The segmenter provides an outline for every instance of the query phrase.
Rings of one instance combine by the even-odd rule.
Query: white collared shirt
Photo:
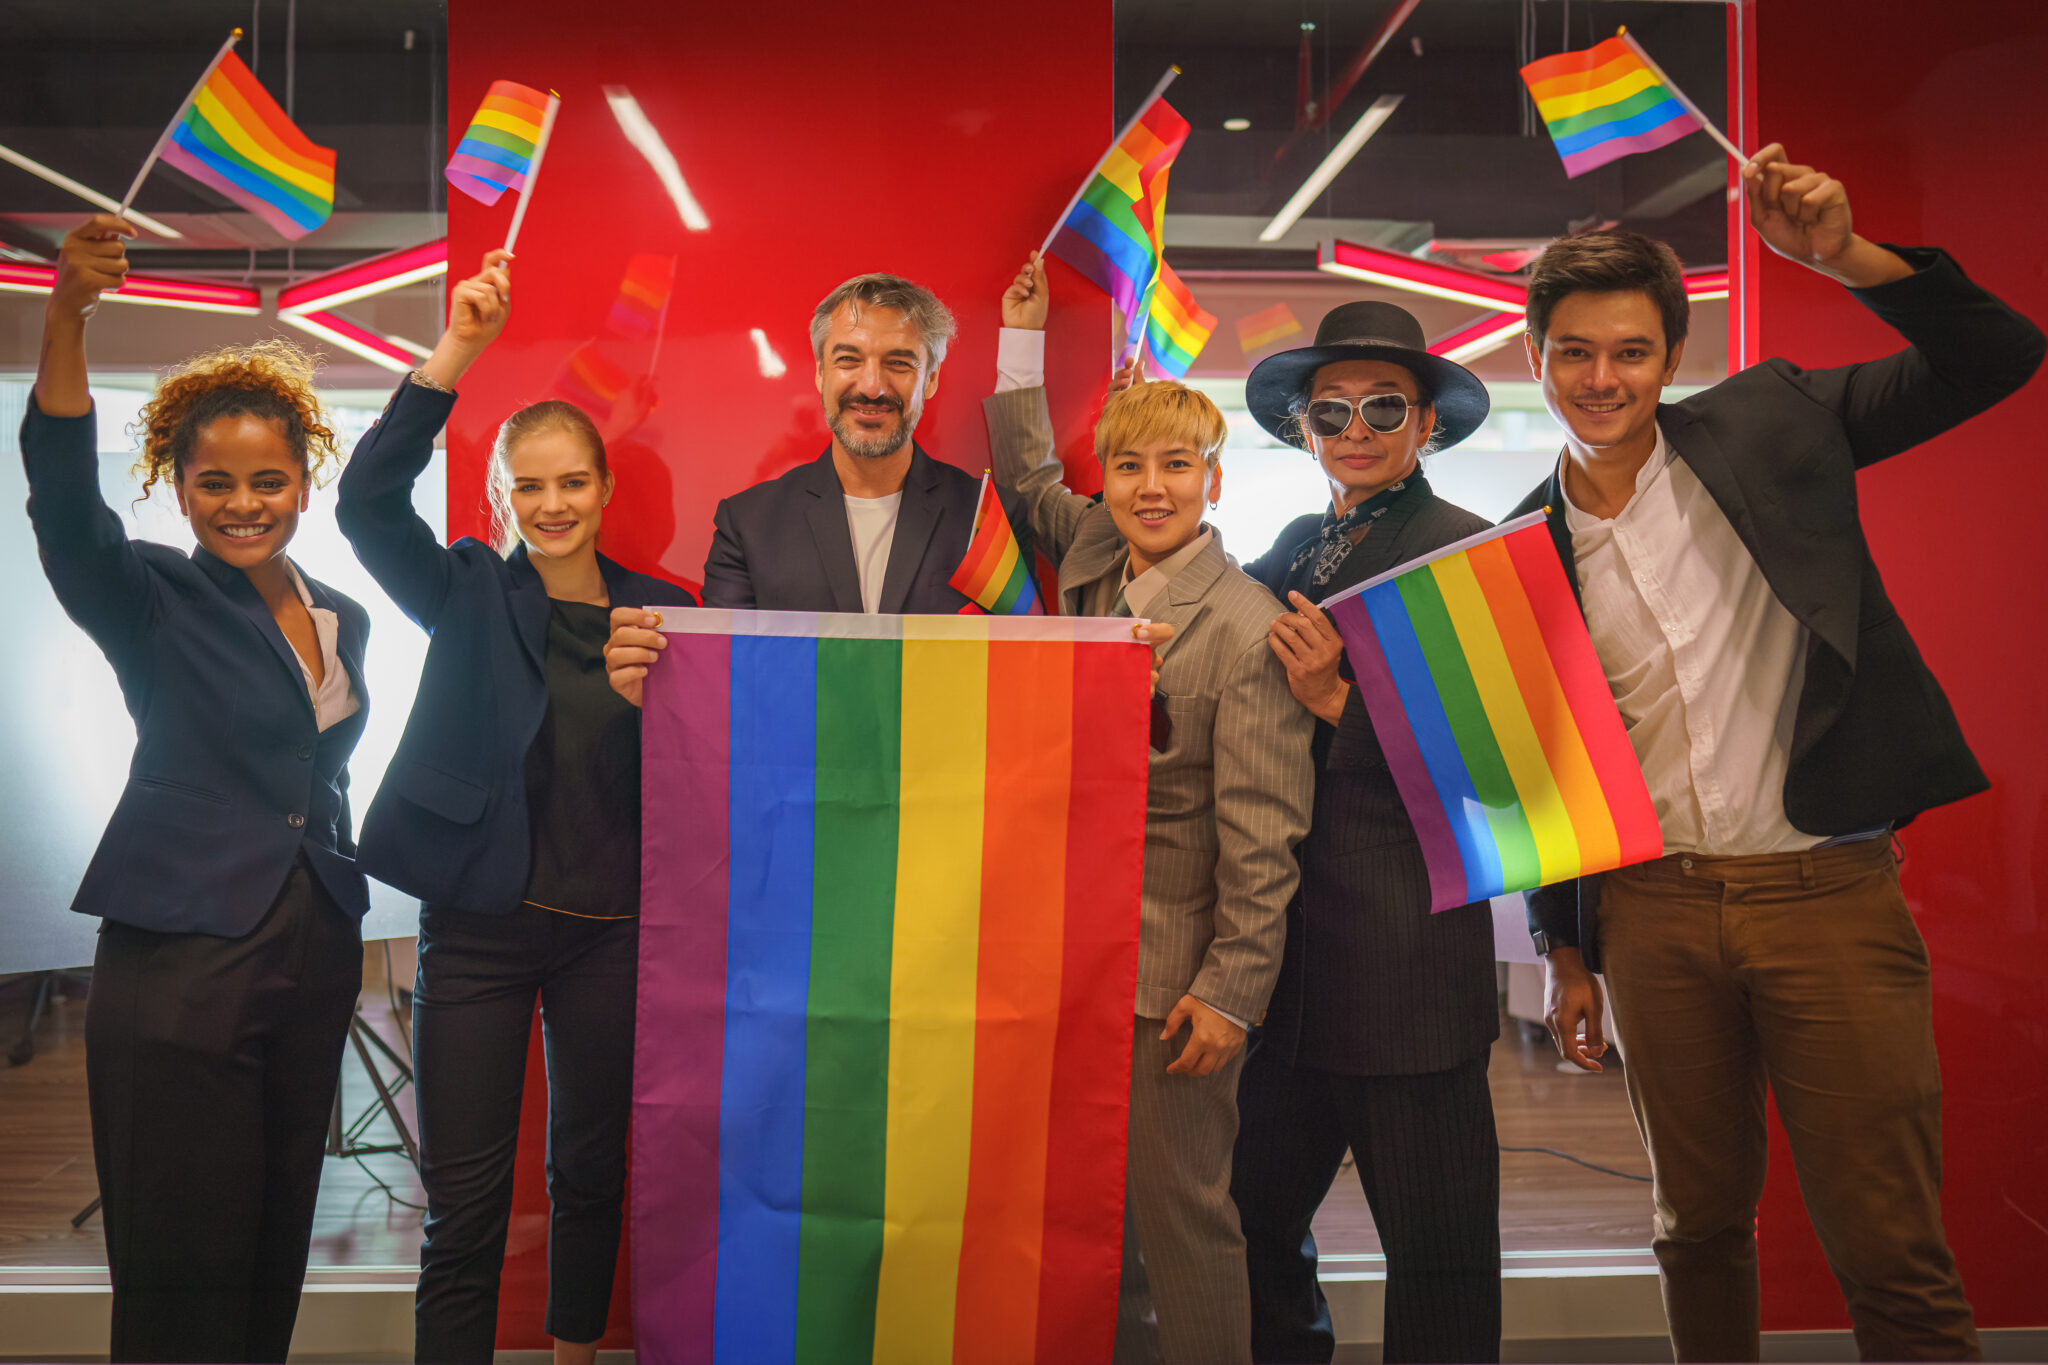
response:
[[[1099,609],[1090,611],[1094,615],[1108,615],[1120,594],[1133,617],[1145,617],[1152,603],[1174,577],[1194,559],[1213,538],[1213,531],[1205,523],[1197,536],[1166,559],[1133,576],[1127,547],[1123,557],[1120,575],[1113,588],[1107,581],[1098,580],[1090,595],[1099,601]]]
[[[307,609],[312,620],[321,655],[321,676],[318,682],[302,657],[297,659],[315,712],[317,728],[322,732],[359,711],[361,704],[346,670],[338,659],[338,617],[334,611],[314,605],[305,582],[294,564],[287,560],[287,568],[296,593]]]
[[[1821,841],[1794,828],[1784,814],[1783,795],[1808,633],[1776,597],[1723,511],[1659,429],[1656,448],[1637,476],[1635,493],[1614,519],[1601,520],[1563,498],[1588,629],[1643,771],[1659,820],[1665,852],[1742,855],[1804,850]]]

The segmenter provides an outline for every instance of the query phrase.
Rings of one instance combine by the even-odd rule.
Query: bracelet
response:
[[[453,395],[455,391],[425,375],[420,369],[415,368],[409,372],[409,379],[411,383],[436,392]]]

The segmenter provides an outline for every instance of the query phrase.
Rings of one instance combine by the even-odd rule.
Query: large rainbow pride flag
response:
[[[1625,36],[1615,36],[1583,51],[1560,53],[1523,66],[1520,72],[1571,178],[1623,156],[1662,147],[1702,128],[1683,100]]]
[[[197,91],[162,147],[162,159],[263,219],[287,239],[296,240],[323,224],[331,214],[334,199],[336,151],[316,145],[301,132],[245,65],[232,51],[225,52]]]
[[[1199,308],[1184,284],[1165,267],[1163,252],[1164,208],[1170,169],[1191,127],[1161,96],[1154,96],[1103,157],[1062,218],[1047,247],[1108,293],[1125,319],[1127,352],[1147,342],[1160,366],[1179,377],[1204,346],[1217,320]]]
[[[1337,625],[1380,744],[1424,853],[1435,911],[1659,857],[1662,835],[1638,763],[1540,511],[1494,528],[1337,594],[1322,604]]]
[[[646,682],[643,718],[643,899],[632,1143],[635,1349],[642,1362],[1107,1361],[1115,1329],[1147,768],[1149,655],[1118,619],[849,615],[667,609],[667,649]]]

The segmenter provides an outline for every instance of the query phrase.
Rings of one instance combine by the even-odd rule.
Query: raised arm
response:
[[[64,610],[111,656],[118,656],[149,627],[155,601],[151,578],[115,512],[106,504],[99,487],[96,427],[89,387],[85,340],[87,320],[97,308],[101,291],[120,286],[129,267],[122,240],[136,230],[124,220],[105,214],[90,217],[63,240],[54,289],[47,303],[37,379],[19,437],[29,489],[28,513],[46,574]]]
[[[1066,488],[1056,448],[1044,382],[1041,341],[1035,364],[1004,365],[997,391],[983,403],[989,434],[994,478],[1001,487],[1021,494],[1041,550],[1056,565],[1070,548],[1092,501]],[[1049,304],[1044,263],[1034,252],[1003,295],[1001,312],[1005,333],[1042,335]],[[1005,339],[1003,354],[1030,349]]]
[[[406,614],[430,633],[434,629],[453,570],[453,555],[413,507],[413,486],[432,456],[434,438],[446,423],[460,378],[502,330],[509,315],[509,279],[504,251],[491,251],[478,274],[456,285],[450,295],[450,321],[434,351],[416,374],[401,381],[381,418],[360,441],[338,485],[337,522],[365,567]]]
[[[1771,144],[1743,168],[1751,224],[1773,251],[1847,286],[1857,300],[1905,337],[1910,347],[1882,359],[1833,369],[1789,372],[1794,385],[1842,419],[1859,469],[1909,449],[1984,411],[2022,386],[2040,366],[2046,344],[2039,328],[1967,278],[1953,260],[1937,249],[1884,247],[1855,234],[1847,193],[1841,183],[1812,167],[1789,162],[1781,144]]]

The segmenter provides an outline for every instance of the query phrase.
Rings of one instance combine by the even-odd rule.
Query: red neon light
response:
[[[297,312],[285,321],[301,321],[335,334],[337,340],[374,352],[404,370],[409,370],[421,363],[418,355],[395,344],[382,334],[370,331],[338,314],[316,310]]]
[[[1521,318],[1496,314],[1486,316],[1471,324],[1445,336],[1427,347],[1431,355],[1450,356],[1473,343],[1492,342],[1485,350],[1491,350],[1512,340],[1515,334],[1524,329]]]
[[[1730,273],[1725,270],[1688,275],[1684,277],[1684,288],[1688,297],[1697,297],[1703,295],[1726,295],[1730,288]]]
[[[1369,277],[1393,287],[1478,303],[1505,311],[1522,311],[1527,293],[1520,283],[1377,248],[1339,240],[1320,244],[1318,266],[1325,271]]]
[[[362,297],[446,270],[447,246],[445,238],[417,246],[386,253],[301,282],[280,292],[278,299],[279,311],[309,311],[322,309],[337,302]]]
[[[222,311],[258,315],[262,309],[260,291],[242,286],[130,274],[118,289],[103,291],[103,297],[122,301],[186,307],[204,311]],[[0,288],[20,292],[49,292],[55,287],[56,267],[0,261]]]

